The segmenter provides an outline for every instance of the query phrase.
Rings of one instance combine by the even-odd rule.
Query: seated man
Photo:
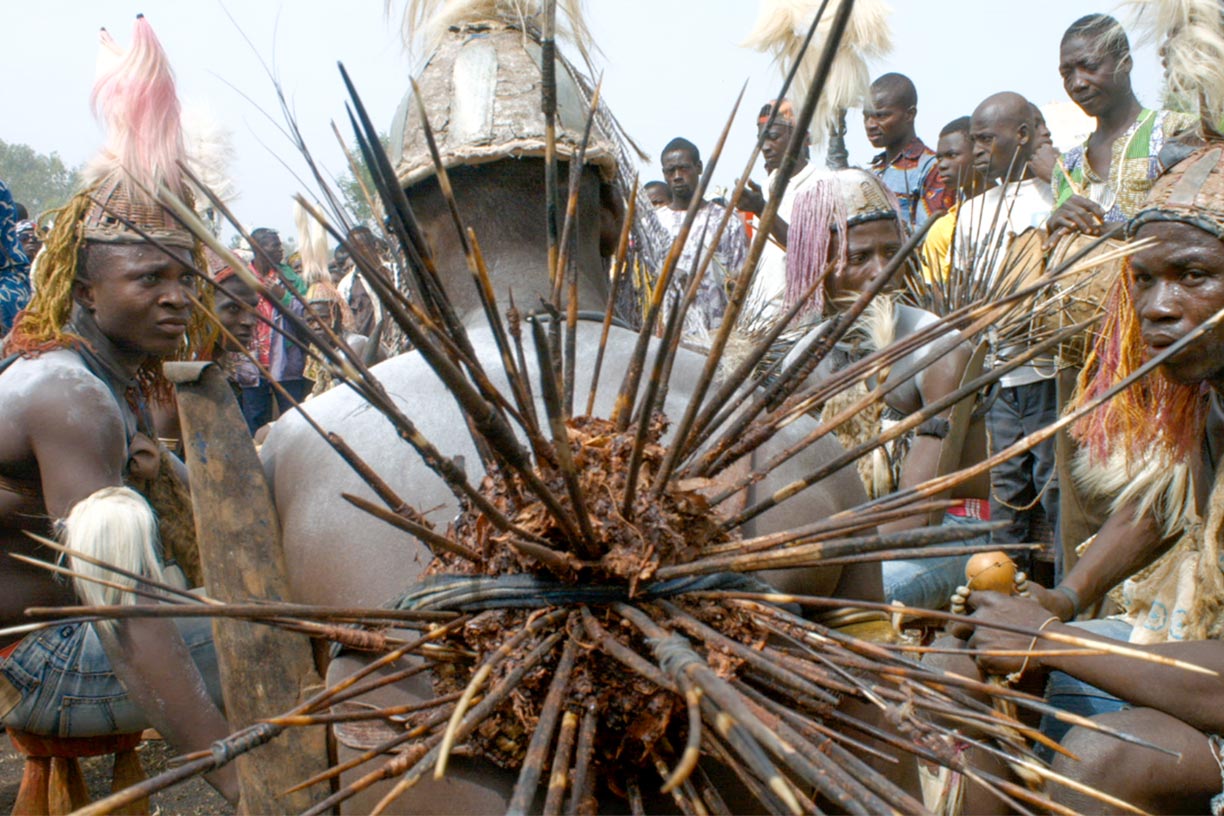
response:
[[[1074,568],[1053,592],[1033,588],[1037,601],[976,592],[968,598],[977,619],[1056,632],[1132,643],[1137,649],[1224,673],[1224,576],[1221,571],[1221,524],[1224,520],[1224,491],[1216,465],[1224,440],[1224,332],[1217,326],[1077,426],[1086,481],[1114,497],[1109,519]],[[992,673],[1051,671],[1049,702],[1179,753],[1180,759],[1121,742],[1083,727],[1048,729],[1078,760],[1056,756],[1054,769],[1152,812],[1207,812],[1221,791],[1220,742],[1224,721],[1218,702],[1224,689],[1222,678],[1112,655],[1064,656],[1067,645],[977,626],[968,644],[973,649],[1034,649],[1054,652],[1027,658],[979,658],[980,667]],[[1093,375],[1077,399],[1085,402],[1135,370],[1144,358],[1159,354],[1224,309],[1224,208],[1219,204],[1224,181],[1218,144],[1195,153],[1157,181],[1143,210],[1130,223],[1130,237],[1158,241],[1130,256],[1130,269],[1117,291],[1117,308],[1102,331]],[[1123,581],[1124,616],[1071,627],[1064,624]],[[1081,812],[1103,807],[1080,794],[1057,786],[1053,792],[1069,808]]]
[[[169,164],[159,164],[112,130],[105,159],[90,166],[98,171],[59,215],[42,254],[40,288],[6,340],[4,369],[0,377],[0,546],[0,627],[30,622],[22,613],[29,606],[68,606],[76,603],[73,588],[48,571],[7,557],[13,553],[54,561],[54,556],[24,533],[52,536],[58,520],[66,519],[66,538],[71,547],[150,576],[162,575],[153,515],[144,500],[122,485],[152,479],[169,459],[157,447],[148,403],[169,387],[160,372],[163,359],[184,359],[204,343],[203,323],[190,307],[196,278],[187,265],[201,257],[198,244],[169,214],[140,194],[161,184],[186,196],[171,149]],[[209,621],[144,618],[93,624],[73,621],[0,640],[0,716],[5,726],[42,735],[70,737],[137,732],[155,726],[179,752],[201,751],[230,731],[221,711],[216,659]],[[169,68],[147,22],[138,17],[136,44],[101,80],[94,97],[109,122],[154,121],[167,123],[168,132],[142,132],[140,145],[181,145],[177,115],[135,120],[123,104],[129,100],[174,99]],[[76,592],[88,602],[135,602],[134,596],[77,579]],[[211,774],[210,781],[232,801],[238,797],[233,767]],[[141,235],[155,237],[169,252],[149,244]],[[124,580],[95,568],[105,579]],[[75,570],[88,569],[72,558]]]
[[[819,321],[848,306],[878,276],[903,245],[903,235],[895,200],[876,176],[852,168],[818,180],[796,200],[790,226],[791,248],[787,256],[788,300],[792,303],[817,280],[824,279],[823,288],[806,311]],[[906,417],[958,389],[970,357],[969,345],[955,342],[956,332],[918,349],[892,366],[888,378],[904,382],[888,394],[865,422],[862,417],[843,424],[836,433],[848,449],[880,434],[886,422]],[[920,424],[907,444],[884,447],[858,461],[869,495],[877,496],[922,483],[935,475],[945,446],[955,446],[962,467],[982,460],[986,446],[981,422],[950,435],[949,411]],[[889,294],[880,294],[814,376],[826,375],[936,322],[934,315],[901,303]],[[885,598],[909,605],[938,608],[963,578],[965,556],[885,562],[882,566]],[[965,501],[944,516],[944,524],[972,523],[986,517],[988,489],[984,479],[960,487],[953,496]],[[824,416],[834,416],[878,384],[874,378],[825,405]],[[882,534],[926,526],[929,517],[921,514],[881,526]],[[934,353],[943,357],[916,374],[912,371]]]

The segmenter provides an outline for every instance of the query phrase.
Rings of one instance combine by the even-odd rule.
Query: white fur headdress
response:
[[[835,126],[839,110],[860,106],[870,84],[869,60],[884,57],[893,48],[888,21],[891,9],[883,0],[856,0],[812,121],[811,136],[814,143],[821,144],[828,130]],[[800,56],[803,43],[821,4],[818,0],[762,0],[757,22],[743,45],[775,56],[785,74]],[[798,105],[814,82],[818,62],[828,37],[841,0],[831,0],[825,10],[809,48],[803,54],[789,96]]]
[[[1135,12],[1136,26],[1144,40],[1150,40],[1159,47],[1166,69],[1166,84],[1169,97],[1189,106],[1198,101],[1201,118],[1207,129],[1217,132],[1224,117],[1224,4],[1217,0],[1131,0],[1130,5]]]

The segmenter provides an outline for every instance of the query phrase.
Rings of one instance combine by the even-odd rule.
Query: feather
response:
[[[222,123],[212,110],[202,106],[187,104],[183,109],[182,124],[188,164],[193,174],[198,178],[221,200],[228,203],[238,197],[238,189],[229,171],[235,158],[232,131]]]
[[[135,21],[131,47],[123,52],[104,28],[101,35],[103,56],[98,60],[103,73],[98,76],[91,97],[92,110],[107,132],[107,146],[85,171],[89,186],[120,168],[146,188],[153,190],[163,183],[176,194],[184,192],[179,163],[186,155],[182,130],[180,105],[175,90],[174,76],[167,57],[147,20],[141,14]]]
[[[822,144],[828,132],[835,127],[839,110],[860,106],[870,84],[868,60],[884,57],[892,48],[888,18],[892,9],[882,0],[857,0],[812,121],[811,137],[814,144]],[[820,6],[819,0],[763,0],[756,24],[742,45],[763,52],[772,53],[785,74],[800,55],[802,44]],[[824,13],[811,44],[802,56],[790,96],[797,100],[805,98],[814,80],[818,61],[827,39],[840,0],[832,0]]]
[[[188,165],[193,175],[218,198],[223,202],[229,203],[238,197],[238,189],[230,173],[230,168],[235,156],[231,130],[223,125],[211,110],[197,105],[186,105],[183,110],[182,123]],[[212,226],[216,235],[220,229],[220,214],[212,207],[208,197],[200,193],[195,198],[198,213],[204,221]]]
[[[66,547],[124,570],[149,577],[153,581],[164,582],[163,568],[158,553],[158,528],[155,514],[143,497],[128,487],[107,487],[99,490],[74,505],[63,525],[63,542]],[[74,578],[74,585],[79,596],[87,605],[115,605],[136,603],[136,595],[82,578]],[[69,563],[74,572],[130,587],[136,586],[136,581],[95,564],[70,556]]]
[[[303,281],[309,286],[325,282],[330,284],[331,280],[328,270],[329,252],[327,234],[322,224],[315,218],[295,199],[294,206],[294,219],[298,236],[298,250],[301,256]]]
[[[1167,93],[1170,106],[1180,109],[1198,100],[1201,119],[1213,132],[1224,119],[1224,8],[1219,0],[1130,0],[1129,5],[1134,12],[1134,22],[1141,41],[1157,43],[1164,61]]]

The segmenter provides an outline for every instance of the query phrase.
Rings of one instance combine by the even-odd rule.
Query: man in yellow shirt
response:
[[[969,137],[970,117],[964,115],[947,124],[940,133],[936,151],[936,171],[945,188],[956,190],[956,203],[933,223],[928,232],[922,247],[923,275],[929,281],[937,279],[946,282],[960,202],[984,191],[986,187],[984,178],[973,166],[972,144]]]

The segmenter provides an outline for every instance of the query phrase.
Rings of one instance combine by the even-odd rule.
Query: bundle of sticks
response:
[[[964,554],[982,549],[958,543],[991,528],[981,524],[876,535],[880,523],[947,507],[948,489],[1037,444],[1134,381],[1123,381],[1100,399],[981,463],[780,534],[744,536],[748,523],[1060,342],[1082,324],[1040,340],[1019,356],[770,494],[735,508],[731,500],[900,384],[887,380],[746,475],[732,468],[841,391],[870,379],[922,344],[949,344],[1004,322],[1063,269],[1041,281],[949,308],[939,321],[816,382],[808,376],[906,264],[922,236],[914,235],[888,269],[797,356],[759,366],[788,320],[758,339],[745,359],[719,379],[718,365],[752,281],[741,274],[691,399],[679,418],[661,413],[685,313],[692,305],[719,235],[682,293],[672,289],[672,274],[735,114],[708,163],[684,225],[650,291],[643,322],[609,417],[591,416],[613,314],[609,304],[597,350],[577,348],[577,266],[569,261],[582,156],[572,163],[568,202],[547,185],[552,296],[534,320],[498,303],[476,233],[465,222],[435,148],[436,172],[497,347],[497,360],[480,360],[440,281],[433,256],[351,80],[340,67],[351,97],[350,120],[409,284],[403,292],[379,264],[348,244],[347,216],[289,120],[327,205],[298,200],[353,256],[361,277],[461,408],[482,461],[479,481],[426,438],[362,359],[325,324],[316,329],[271,297],[310,355],[379,411],[460,501],[461,516],[440,533],[336,434],[303,417],[368,484],[382,504],[346,494],[349,502],[412,535],[434,553],[426,581],[391,607],[346,609],[279,603],[224,604],[143,580],[156,605],[29,610],[34,618],[206,615],[277,626],[380,655],[364,668],[289,711],[278,712],[147,782],[96,803],[86,811],[99,814],[221,765],[292,728],[362,722],[381,724],[363,755],[297,786],[309,786],[370,764],[375,765],[308,811],[321,813],[380,781],[395,780],[376,810],[381,813],[427,774],[442,775],[455,752],[478,755],[519,772],[509,811],[588,812],[609,792],[643,813],[657,791],[683,813],[732,812],[707,760],[718,762],[765,811],[798,814],[833,806],[854,813],[926,812],[892,771],[918,759],[959,771],[1018,811],[1065,812],[1042,792],[966,764],[967,745],[1021,766],[1043,781],[1085,789],[1034,758],[1014,735],[1064,750],[981,697],[1007,698],[1014,706],[1147,745],[1013,689],[946,673],[914,660],[922,646],[862,639],[803,614],[848,608],[959,620],[958,615],[835,598],[780,594],[753,575],[766,570],[835,565],[903,556]],[[427,702],[376,708],[344,705],[375,689],[428,671],[437,695]],[[151,191],[258,292],[271,293],[183,204],[163,191]],[[794,132],[805,132],[853,3],[841,3]],[[796,134],[744,268],[755,268],[803,139]],[[635,189],[613,267],[613,290],[625,285]],[[585,411],[575,410],[578,359],[595,362]],[[1140,653],[1046,632],[1043,636],[1089,653]],[[731,197],[738,200],[757,157],[758,143]],[[555,58],[552,31],[544,26],[544,61]],[[499,365],[509,388],[495,387],[488,365]],[[1133,811],[1128,804],[1088,790],[1114,809]],[[245,235],[223,201],[211,203]],[[434,143],[423,107],[420,123]]]

